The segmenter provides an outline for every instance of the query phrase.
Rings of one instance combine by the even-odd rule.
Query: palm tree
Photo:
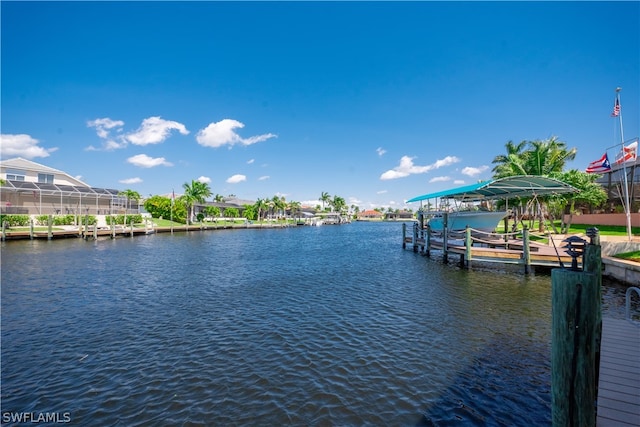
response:
[[[139,201],[141,199],[141,195],[136,191],[129,189],[124,190],[118,193],[118,196],[122,196],[126,198],[126,203],[124,217],[124,224],[125,226],[127,222],[126,219],[127,211],[130,207],[130,201],[133,200]]]
[[[262,216],[262,213],[268,209],[268,204],[265,200],[258,198],[255,203],[254,206],[255,210],[257,214],[257,220],[260,221]]]
[[[546,140],[524,141],[516,145],[509,141],[506,145],[507,151],[507,155],[496,156],[492,162],[497,165],[493,168],[494,178],[500,178],[517,175],[526,175],[547,176],[562,173],[566,162],[575,158],[577,152],[576,148],[568,149],[565,143],[558,140],[556,136]],[[540,226],[540,231],[543,231],[543,218],[541,200],[536,199],[536,211]]]
[[[286,205],[285,196],[279,197],[276,195],[271,200],[271,204],[273,208],[275,216],[279,216],[279,212],[285,209]]]
[[[567,149],[565,142],[558,141],[555,136],[547,140],[538,140],[530,142],[530,149],[526,151],[525,164],[525,170],[530,175],[535,175],[548,176],[554,173],[559,173],[563,171],[566,162],[575,158],[577,152],[577,148]]]
[[[190,210],[189,222],[193,222],[194,213],[194,209],[195,203],[204,203],[206,198],[211,196],[211,191],[209,185],[200,181],[192,180],[191,184],[185,182],[183,185],[184,192],[183,199],[185,203]]]
[[[298,218],[301,210],[301,203],[296,201],[292,201],[288,203],[288,209],[290,210],[290,214],[293,218],[294,214],[297,215],[294,217]]]
[[[331,200],[331,196],[326,192],[322,192],[320,198],[321,203],[322,201],[322,209],[324,212],[325,208],[325,204],[329,204]]]
[[[331,204],[336,211],[340,213],[342,213],[345,207],[346,207],[346,203],[345,199],[339,196],[334,196],[331,202]]]
[[[495,157],[492,163],[497,165],[493,167],[494,178],[499,178],[516,175],[522,175],[526,174],[523,165],[523,151],[529,141],[522,141],[518,144],[514,144],[512,141],[508,141],[505,146],[507,151],[507,155],[499,155]]]

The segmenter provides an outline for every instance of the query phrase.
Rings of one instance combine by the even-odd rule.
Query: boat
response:
[[[499,223],[510,213],[506,211],[485,211],[479,210],[477,211],[454,211],[448,214],[447,224],[449,230],[455,231],[464,230],[467,226],[474,230],[489,232],[494,232]],[[427,214],[426,224],[434,231],[443,231],[444,219],[444,213]]]
[[[421,201],[419,212],[422,216],[424,225],[428,224],[433,231],[443,231],[444,212],[448,213],[448,230],[453,231],[463,230],[468,226],[473,229],[484,231],[494,231],[502,219],[506,218],[509,213],[508,206],[508,200],[518,198],[528,198],[546,195],[560,194],[576,192],[575,188],[567,184],[551,178],[541,176],[521,175],[491,180],[419,196],[409,199],[407,203]],[[492,211],[488,202],[497,199],[505,200],[506,209],[502,211]],[[424,209],[422,202],[426,200],[428,209]],[[446,207],[438,211],[438,205]],[[435,206],[436,210],[432,211],[430,206]],[[449,208],[451,202],[456,206]],[[435,200],[435,205],[428,201]]]

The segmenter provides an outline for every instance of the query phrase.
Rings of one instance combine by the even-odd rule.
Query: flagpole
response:
[[[627,176],[626,161],[624,157],[624,135],[622,115],[622,111],[621,106],[618,112],[619,123],[620,127],[620,134],[623,157],[622,158],[624,181],[624,198],[625,196],[624,204],[626,219],[627,236],[629,241],[632,241],[631,225],[630,210],[630,206],[628,184]],[[616,91],[616,104],[620,106],[620,94],[621,88],[617,86]]]

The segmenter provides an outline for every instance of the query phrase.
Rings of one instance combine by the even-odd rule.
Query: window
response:
[[[38,176],[38,183],[44,183],[53,184],[54,182],[54,176],[53,174],[49,174],[39,173]]]
[[[13,169],[7,169],[6,174],[6,178],[7,180],[20,181],[25,181],[26,172],[21,170]]]

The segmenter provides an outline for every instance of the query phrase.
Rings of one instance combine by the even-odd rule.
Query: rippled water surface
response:
[[[76,240],[2,242],[2,412],[68,412],[73,425],[305,425],[489,425],[551,425],[550,390],[550,275],[539,273],[526,277],[518,270],[461,270],[401,249],[401,225],[356,223],[350,225],[261,230],[221,230],[90,241]],[[615,311],[619,309],[617,290],[606,289],[605,296]]]

